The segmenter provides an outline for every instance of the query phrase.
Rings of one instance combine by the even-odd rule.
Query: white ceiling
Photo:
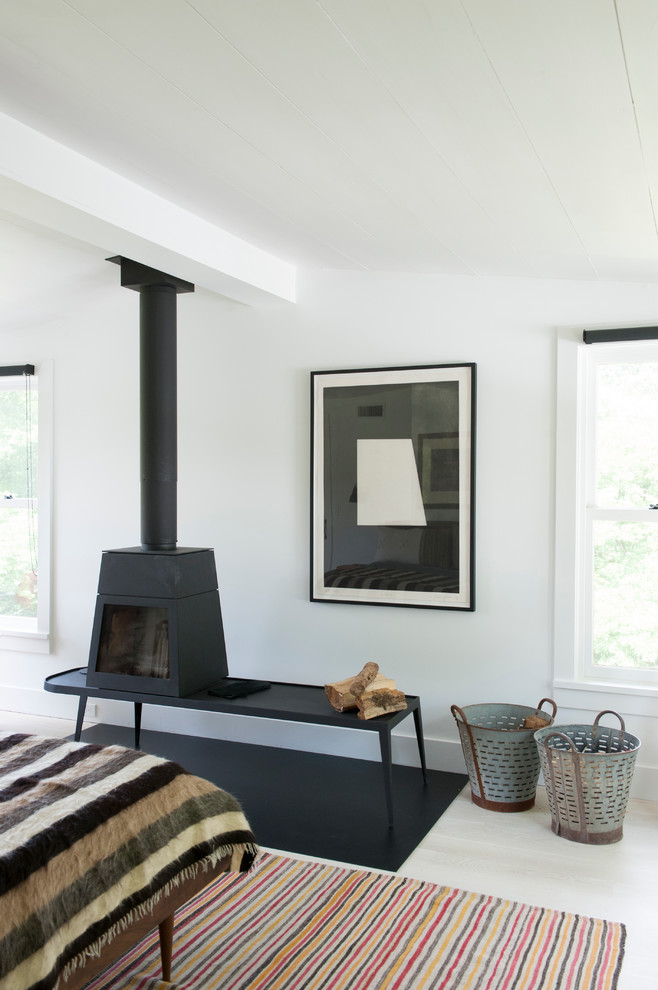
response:
[[[0,110],[213,224],[297,266],[376,271],[658,281],[658,3],[654,0],[110,0],[2,0],[0,24]],[[0,250],[4,256],[22,250],[11,203],[0,199]]]

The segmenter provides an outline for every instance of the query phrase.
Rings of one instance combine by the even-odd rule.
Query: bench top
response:
[[[150,704],[299,722],[340,726],[347,728],[375,731],[388,731],[412,712],[419,709],[419,696],[406,695],[407,709],[378,716],[372,719],[360,719],[356,710],[338,712],[332,708],[322,686],[284,682],[271,682],[271,688],[240,698],[220,698],[208,694],[213,685],[185,697],[176,697],[90,686],[86,683],[86,668],[82,667],[54,674],[45,679],[44,689],[51,692],[131,702],[138,704]]]

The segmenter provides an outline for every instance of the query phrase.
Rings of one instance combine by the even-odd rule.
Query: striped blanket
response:
[[[50,990],[57,987],[60,977],[80,965],[184,879],[231,855],[231,870],[247,870],[258,852],[246,819],[234,798],[205,780],[190,775],[178,764],[123,747],[78,743],[32,735],[0,733],[0,990]]]

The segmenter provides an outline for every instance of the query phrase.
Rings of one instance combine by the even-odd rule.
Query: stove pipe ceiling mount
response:
[[[227,675],[227,662],[214,556],[212,549],[177,547],[177,294],[195,291],[193,284],[119,256],[108,260],[121,266],[121,285],[140,293],[140,386],[141,546],[103,552],[86,683],[98,687],[182,697],[200,690]]]

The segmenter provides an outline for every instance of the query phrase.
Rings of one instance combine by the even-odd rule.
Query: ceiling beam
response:
[[[107,252],[135,258],[144,264],[161,270],[172,271],[198,286],[250,305],[277,300],[295,302],[295,267],[225,231],[7,115],[0,113],[0,209],[100,248]]]

